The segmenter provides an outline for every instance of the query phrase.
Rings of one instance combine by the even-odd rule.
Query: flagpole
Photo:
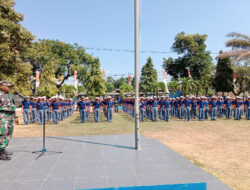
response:
[[[135,73],[135,149],[138,150],[140,149],[140,145],[139,128],[139,71],[140,65],[139,67],[140,55],[140,51],[139,53],[140,47],[140,26],[139,28],[140,22],[139,24],[140,20],[139,15],[140,15],[139,11],[140,9],[139,4],[140,0],[134,0],[134,15],[135,13],[134,18],[134,33],[135,57],[134,55],[135,61],[134,67]]]

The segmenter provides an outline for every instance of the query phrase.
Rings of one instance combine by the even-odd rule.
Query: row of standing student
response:
[[[48,121],[53,120],[54,123],[57,124],[61,121],[70,116],[73,114],[75,102],[73,99],[65,99],[61,97],[57,97],[53,98],[47,100],[46,98],[42,97],[32,97],[30,100],[28,96],[26,96],[24,101],[22,103],[22,110],[23,114],[24,124],[27,125],[30,123],[34,123],[38,122],[38,124],[43,124],[45,118],[45,122]]]
[[[112,102],[112,98],[109,96],[102,101],[101,102],[99,97],[95,97],[95,101],[91,102],[87,99],[89,98],[82,97],[78,104],[78,109],[80,113],[80,121],[81,123],[85,123],[89,117],[89,112],[92,110],[94,114],[94,118],[95,122],[99,122],[100,120],[100,115],[102,111],[108,122],[112,122],[113,116],[113,111],[118,112],[118,104],[117,100],[113,101]]]
[[[224,101],[224,98],[214,96],[211,98],[203,96],[201,97],[192,97],[186,96],[186,99],[182,96],[176,99],[172,98],[165,97],[157,98],[156,96],[147,98],[141,97],[140,100],[140,120],[143,121],[147,118],[155,122],[158,118],[169,122],[171,117],[175,117],[180,119],[184,119],[187,121],[189,121],[196,118],[200,121],[202,121],[210,116],[211,120],[215,120],[217,116],[221,118],[225,116],[228,120],[233,116],[236,121],[243,118],[244,113],[247,120],[250,120],[250,95],[244,101],[243,98],[238,96],[234,99],[227,97]],[[122,104],[124,112],[128,113],[133,117],[135,116],[134,105],[135,99],[130,97],[122,100]]]

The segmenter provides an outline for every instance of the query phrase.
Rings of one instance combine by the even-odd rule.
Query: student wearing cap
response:
[[[233,103],[231,100],[231,96],[230,98],[229,95],[224,103],[224,105],[226,109],[226,118],[229,119],[231,118],[232,107]]]
[[[205,104],[204,97],[202,96],[200,101],[199,102],[198,106],[199,110],[199,121],[203,121],[204,120],[205,108]]]
[[[236,99],[234,106],[235,107],[234,120],[239,120],[240,118],[240,108],[241,104],[240,97],[237,96]]]
[[[165,101],[164,102],[165,117],[165,119],[168,123],[170,120],[170,106],[171,106],[168,96],[167,96]]]
[[[220,119],[223,115],[223,104],[224,102],[222,97],[219,97],[217,103],[217,107],[218,107],[217,111],[218,113],[217,114],[219,118],[220,116]]]
[[[34,97],[32,97],[30,102],[31,116],[31,122],[34,123],[36,122],[37,113],[36,112],[36,103]]]
[[[86,98],[82,97],[80,102],[78,104],[80,115],[80,121],[81,123],[85,123],[86,121],[86,104],[85,99]]]
[[[210,103],[211,116],[211,120],[215,120],[216,118],[216,111],[217,103],[215,95],[214,97],[213,95],[212,100]]]
[[[178,119],[179,115],[178,105],[179,103],[179,99],[178,96],[174,102],[174,114]]]
[[[197,109],[198,103],[195,97],[193,95],[191,103],[191,117],[192,119],[196,119],[196,118],[198,114],[197,113],[198,107]]]
[[[107,102],[107,120],[108,122],[112,122],[113,114],[113,110],[114,104],[112,100],[111,102],[111,98],[109,95]]]
[[[158,97],[154,96],[151,107],[152,117],[152,121],[157,121],[158,106],[158,103],[157,98]]]
[[[250,96],[248,96],[246,101],[245,102],[245,106],[246,116],[246,120],[250,120]]]
[[[44,107],[43,99],[41,98],[39,98],[37,103],[36,106],[38,115],[37,120],[38,118],[38,124],[43,124],[44,120],[44,109],[43,111]]]
[[[90,110],[91,102],[90,102],[88,97],[86,97],[86,109],[87,107],[86,112],[86,118],[88,119],[89,118],[89,114]]]
[[[100,120],[100,112],[102,104],[100,101],[99,97],[96,97],[94,103],[93,101],[93,105],[91,106],[93,106],[94,114],[94,118],[95,122],[99,122]]]
[[[142,98],[141,96],[139,105],[140,111],[139,117],[140,121],[144,122],[145,111],[146,101],[145,103],[143,96]]]
[[[185,111],[185,119],[186,121],[190,121],[190,112],[191,100],[189,100],[189,96],[186,96],[186,99],[184,103]]]
[[[53,120],[54,124],[58,124],[59,122],[59,118],[60,106],[60,102],[58,100],[60,99],[54,99],[54,100],[50,105],[50,111],[53,112]]]
[[[184,111],[183,107],[184,103],[184,97],[183,96],[179,97],[181,98],[179,102],[178,103],[179,115],[179,119],[183,119],[184,115]]]
[[[24,101],[22,103],[22,108],[23,116],[24,124],[27,125],[29,124],[30,112],[30,103],[29,96],[26,96]]]
[[[165,112],[163,108],[164,103],[164,99],[163,95],[159,101],[159,107],[158,108],[159,112],[158,110],[159,119],[164,119],[163,116],[164,115],[165,115],[164,111]]]
[[[205,111],[205,119],[208,119],[209,111],[209,102],[207,98],[208,97],[204,97]]]

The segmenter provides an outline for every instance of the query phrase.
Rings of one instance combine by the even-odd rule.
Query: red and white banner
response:
[[[75,69],[74,74],[74,80],[75,88],[77,89],[78,84],[77,79],[77,71]]]
[[[40,83],[40,71],[36,71],[36,88],[38,88]]]
[[[236,70],[234,70],[233,82],[235,83],[236,81],[236,76],[237,78],[236,74]]]
[[[163,81],[165,85],[166,89],[166,93],[169,93],[167,82],[167,75],[165,70],[163,68],[162,73],[163,71]]]
[[[105,78],[105,70],[102,71],[103,77],[104,80]]]
[[[188,75],[190,79],[191,77],[190,68],[189,70],[188,68]]]
[[[132,81],[131,80],[132,76],[130,75],[128,75],[128,83],[130,86]]]

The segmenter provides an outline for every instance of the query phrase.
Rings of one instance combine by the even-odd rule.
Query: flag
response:
[[[76,90],[78,85],[77,78],[77,71],[75,69],[74,74],[74,80],[75,88]]]
[[[189,70],[188,68],[188,75],[190,79],[191,77],[190,68]]]
[[[128,84],[131,85],[131,77],[133,76],[129,75],[128,76]]]
[[[234,70],[233,82],[235,83],[236,81],[236,70]]]
[[[36,88],[38,88],[40,83],[40,71],[36,71]]]
[[[169,93],[167,82],[167,75],[164,69],[162,70],[163,74],[163,81],[165,85],[166,89],[166,92],[164,93]]]
[[[102,71],[103,77],[104,80],[105,78],[105,70]]]

